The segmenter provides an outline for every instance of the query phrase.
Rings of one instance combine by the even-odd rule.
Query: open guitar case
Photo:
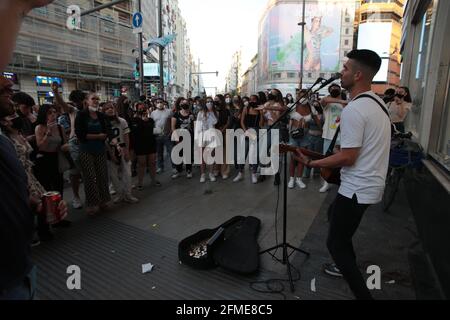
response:
[[[227,270],[241,274],[249,274],[256,273],[259,268],[259,246],[257,239],[260,228],[261,222],[258,218],[250,216],[246,217],[241,216],[237,216],[230,219],[214,229],[204,229],[186,238],[179,243],[178,248],[179,261],[184,264],[196,269],[206,270],[215,268],[219,266]],[[203,250],[198,249],[201,246]]]

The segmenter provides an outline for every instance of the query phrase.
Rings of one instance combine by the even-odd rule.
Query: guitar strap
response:
[[[355,98],[353,101],[362,98],[367,98],[371,99],[377,103],[388,117],[390,122],[391,122],[391,120],[388,112],[384,106],[375,98],[372,96],[368,94],[362,94]],[[333,154],[333,152],[337,139],[338,136],[340,132],[340,125],[337,129],[329,148],[328,149],[326,153],[326,156],[329,156]],[[395,131],[395,127],[394,127],[391,129]],[[392,122],[391,125],[392,126],[393,126]]]

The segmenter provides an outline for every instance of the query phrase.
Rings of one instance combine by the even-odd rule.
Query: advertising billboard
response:
[[[144,77],[159,77],[160,73],[160,68],[158,63],[144,63]]]
[[[296,24],[302,20],[302,3],[298,3],[280,3],[272,8],[261,23],[261,33],[259,45],[260,59],[260,75],[262,80],[267,80],[269,72],[280,72],[284,71],[299,72],[300,68],[301,50],[303,50],[304,58],[304,72],[338,72],[340,61],[341,19],[345,4],[337,2],[315,2],[306,4],[305,17],[306,22],[303,48],[301,48],[301,27]]]
[[[382,65],[379,72],[378,72],[373,81],[376,82],[387,82],[388,76],[388,68],[389,64],[391,40],[392,28],[392,23],[388,22],[370,22],[370,23],[359,24],[358,35],[358,49],[368,49],[376,52],[382,59]]]

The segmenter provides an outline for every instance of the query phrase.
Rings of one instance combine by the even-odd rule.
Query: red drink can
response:
[[[61,216],[58,207],[62,199],[61,195],[59,192],[55,191],[50,191],[52,192],[48,192],[43,195],[43,212],[46,216],[46,220],[48,224],[53,224],[57,223],[61,220]]]

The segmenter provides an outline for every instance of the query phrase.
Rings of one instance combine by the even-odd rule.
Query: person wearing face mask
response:
[[[202,98],[198,96],[194,98],[193,111],[192,109],[194,117],[197,118],[198,114],[203,108],[204,102]]]
[[[213,99],[210,97],[206,97],[206,104],[198,114],[195,124],[194,132],[195,131],[194,137],[196,145],[200,149],[202,162],[201,167],[200,166],[201,172],[200,183],[206,183],[206,165],[205,160],[203,156],[205,152],[205,148],[212,149],[216,147],[213,143],[210,138],[213,138],[213,136],[209,134],[210,130],[215,128],[218,122],[219,115],[215,108],[215,104]],[[209,177],[212,182],[216,181],[213,171],[213,167],[211,164],[210,168]]]
[[[404,122],[408,114],[411,110],[412,106],[412,100],[409,91],[408,87],[399,87],[394,97],[394,100],[388,104],[388,110],[392,121],[398,131],[405,134],[405,127]]]
[[[160,173],[164,171],[164,148],[166,149],[166,153],[169,159],[171,154],[173,144],[171,140],[171,123],[172,113],[169,109],[165,108],[165,106],[162,99],[156,99],[156,109],[151,113],[150,117],[154,120],[155,124],[154,133],[156,141],[157,161],[157,173]]]
[[[218,121],[215,128],[222,132],[223,154],[223,164],[215,164],[214,176],[217,177],[220,173],[224,180],[229,178],[230,168],[226,161],[226,131],[230,126],[232,122],[232,117],[230,107],[232,103],[231,95],[228,94],[226,95],[228,100],[226,100],[224,96],[219,94],[215,96],[214,101],[216,109],[218,113]]]
[[[323,127],[323,131],[322,135],[323,141],[323,154],[326,154],[331,144],[333,138],[340,123],[340,117],[342,112],[347,103],[348,102],[341,99],[341,87],[337,84],[331,84],[328,89],[330,94],[329,96],[325,97],[321,100],[321,104],[323,109],[325,121]],[[323,186],[318,190],[322,193],[329,191],[330,186],[327,182],[323,180]],[[339,145],[339,137],[336,144]]]
[[[256,154],[256,159],[258,159],[258,148],[257,146],[258,142],[257,135],[254,135],[246,130],[252,129],[256,131],[256,134],[258,134],[258,130],[262,127],[264,123],[262,111],[258,111],[257,109],[259,105],[259,99],[257,95],[250,96],[248,106],[244,107],[241,118],[241,122],[240,127],[246,132],[245,145],[245,157],[246,159],[250,151]],[[249,164],[252,171],[252,183],[256,184],[258,181],[257,173],[258,165],[257,163],[255,164]],[[239,172],[237,176],[233,180],[233,182],[237,182],[243,179],[245,164],[238,164]],[[235,151],[235,163],[237,163],[237,145]]]
[[[241,128],[241,117],[244,106],[243,101],[239,95],[235,95],[232,100],[232,103],[227,105],[230,111],[231,115],[231,122],[228,129],[232,129],[235,130]],[[229,98],[226,98],[226,100],[231,98]],[[228,97],[230,97],[229,94]]]
[[[289,92],[286,96],[286,97],[288,104],[292,104],[294,101],[294,100],[291,94]]]
[[[111,125],[111,135],[108,139],[108,169],[110,178],[114,188],[118,194],[113,203],[125,202],[128,203],[137,203],[139,200],[132,195],[131,172],[131,167],[129,147],[129,138],[130,130],[128,124],[125,119],[118,117],[115,105],[110,101],[105,104],[103,108],[106,116]]]
[[[16,104],[17,108],[17,115],[22,119],[22,123],[23,127],[21,128],[22,134],[26,137],[29,142],[35,141],[34,130],[36,118],[32,113],[32,108],[35,104],[34,99],[29,95],[23,92],[16,92],[12,97],[12,101]]]
[[[99,212],[100,209],[108,209],[110,200],[109,186],[107,165],[106,146],[105,142],[111,135],[111,125],[104,114],[99,112],[99,97],[94,91],[87,95],[86,104],[86,108],[82,111],[78,112],[75,122],[75,130],[77,137],[80,142],[80,164],[83,177],[86,202],[86,210],[89,215],[93,215]]]
[[[134,152],[137,157],[137,168],[138,184],[137,189],[142,192],[143,188],[144,176],[147,168],[149,170],[151,179],[151,186],[161,186],[160,182],[156,180],[156,142],[154,133],[155,121],[149,117],[148,107],[143,103],[137,103],[136,106],[137,115],[133,120],[131,126],[131,131],[134,137]]]
[[[193,141],[192,137],[194,132],[194,117],[190,110],[190,105],[187,99],[183,99],[180,103],[180,111],[174,114],[171,120],[172,133],[179,129],[188,130],[191,138],[190,145],[191,143],[191,159],[190,163],[185,163],[186,169],[186,177],[191,180],[192,176],[192,172],[193,152]],[[172,179],[177,179],[183,170],[183,164],[176,165],[177,173],[172,175]],[[174,143],[181,143],[183,138],[180,136],[180,141]],[[180,155],[182,158],[183,154],[181,151]]]

